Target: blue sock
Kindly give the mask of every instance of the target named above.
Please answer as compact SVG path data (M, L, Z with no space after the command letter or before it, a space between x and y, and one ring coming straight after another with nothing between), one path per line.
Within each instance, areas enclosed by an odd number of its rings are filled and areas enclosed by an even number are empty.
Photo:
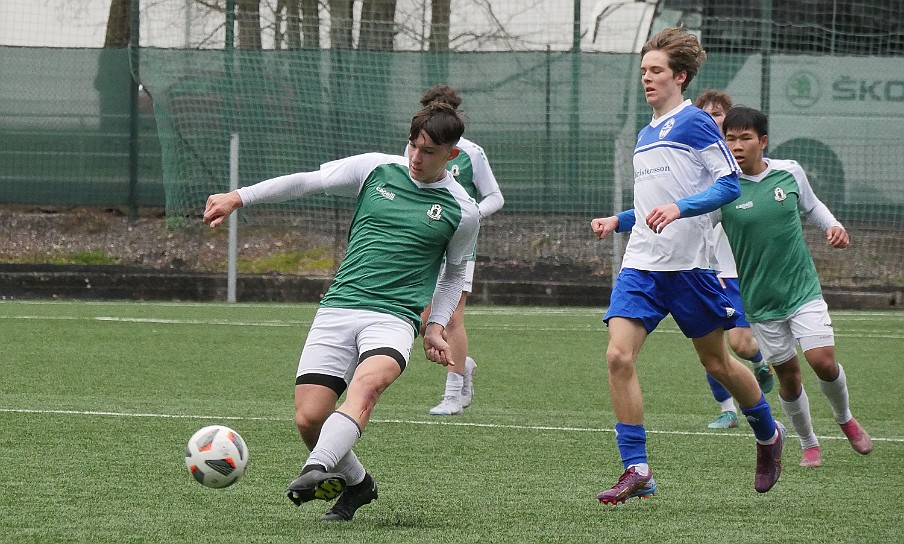
M617 422L615 426L617 444L625 470L632 464L647 463L646 442L646 434L643 425L631 425Z
M774 419L772 415L770 407L766 400L764 395L761 395L761 400L756 406L749 408L742 408L742 412L753 430L756 438L761 441L767 441L773 438L776 428Z
M720 403L730 398L731 398L731 394L714 378L707 373L706 376L710 386L713 396L716 401Z
M760 350L758 350L756 354L752 357L748 359L751 363L757 364L761 362L763 358Z

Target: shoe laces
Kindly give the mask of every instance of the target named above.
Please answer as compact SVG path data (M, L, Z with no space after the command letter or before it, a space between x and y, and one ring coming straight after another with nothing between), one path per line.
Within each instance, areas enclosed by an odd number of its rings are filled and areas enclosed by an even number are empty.
M625 471L619 479L616 487L622 484L630 478L635 475L640 476L633 466Z

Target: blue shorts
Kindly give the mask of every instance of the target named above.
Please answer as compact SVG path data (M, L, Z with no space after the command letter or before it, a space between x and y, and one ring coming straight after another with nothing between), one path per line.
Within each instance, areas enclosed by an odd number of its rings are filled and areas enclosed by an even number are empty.
M750 328L749 322L747 322L744 311L741 296L739 289L739 282L738 278L721 278L722 282L724 282L725 291L733 308L734 308L737 316L736 327L741 327Z
M652 332L666 315L671 314L684 335L689 338L702 337L717 329L732 329L736 324L736 312L732 306L714 271L707 270L685 271L644 271L625 267L618 275L612 290L610 305L604 317L605 322L614 317L640 319L648 333Z

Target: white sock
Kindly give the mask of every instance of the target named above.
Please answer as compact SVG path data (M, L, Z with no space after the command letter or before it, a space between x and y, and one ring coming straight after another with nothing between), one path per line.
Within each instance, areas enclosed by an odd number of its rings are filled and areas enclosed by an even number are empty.
M813 430L807 393L802 386L800 396L795 400L791 401L787 401L779 397L781 405L791 424L800 440L802 449L804 449L818 445L818 440Z
M756 439L756 442L763 445L770 445L775 444L778 439L779 439L780 433L778 426L776 426L776 431L770 439L766 440L762 440Z
M634 467L636 472L642 476L646 476L650 474L650 470L647 463L639 463L628 466L630 467Z
M447 376L444 396L460 397L464 381L464 377L458 373L452 372L447 372Z
M336 465L334 470L344 475L346 479L346 483L350 486L355 485L363 481L366 471L362 464L357 457L354 452L350 450Z
M719 402L720 408L722 412L732 412L737 413L737 410L731 396L723 401Z
M356 422L344 413L336 411L331 414L323 424L318 441L304 465L318 464L324 466L327 471L333 470L337 465L351 450L356 441L360 438L361 432Z
M849 398L846 383L846 376L843 368L839 363L839 375L833 382L827 382L817 378L819 388L828 400L833 411L835 421L840 424L848 422L853 417L849 408Z

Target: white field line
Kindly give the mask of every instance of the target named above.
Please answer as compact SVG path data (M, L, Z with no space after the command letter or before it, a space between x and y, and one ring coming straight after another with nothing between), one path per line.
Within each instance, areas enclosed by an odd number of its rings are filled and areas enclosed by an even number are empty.
M271 417L192 415L179 414L137 413L85 410L64 410L9 408L0 407L0 413L113 417L171 419L192 419L230 421L269 421L285 423L286 419ZM500 424L490 423L460 422L444 420L372 419L373 423L409 425L425 425L480 428L549 432L614 433L614 428L592 428L561 426ZM706 432L659 430L646 430L647 434L689 436L753 438L753 433L730 432ZM896 443L904 443L904 438L894 437L881 437L871 436L873 441ZM842 436L817 436L821 440L847 440Z
M242 308L317 308L317 303L239 303L209 302L126 301L78 301L28 300L0 300L0 305L43 306L70 306L74 304L88 306L160 307L168 308L191 307ZM556 307L534 306L515 307L511 306L490 306L472 305L467 308L468 315L486 315L525 316L536 315L589 316L601 316L606 307ZM875 318L894 321L904 321L904 311L892 310L884 311L830 310L830 315L847 317L856 321L871 320Z
M20 315L16 316L0 316L0 320L92 321L107 322L136 323L171 325L194 325L280 327L289 327L310 326L311 320L281 320L239 321L224 319L195 319L149 318L107 316ZM469 328L474 330L515 331L601 331L605 330L601 320L589 322L585 325L562 325L550 327L541 327L528 324L490 325L470 324ZM835 336L842 338L857 338L904 339L904 332L898 333L873 332L869 333L851 332L842 331ZM681 334L677 327L667 323L657 328L657 332L672 334ZM586 314L592 316L601 317L601 314ZM469 311L470 314L479 315L478 313Z

